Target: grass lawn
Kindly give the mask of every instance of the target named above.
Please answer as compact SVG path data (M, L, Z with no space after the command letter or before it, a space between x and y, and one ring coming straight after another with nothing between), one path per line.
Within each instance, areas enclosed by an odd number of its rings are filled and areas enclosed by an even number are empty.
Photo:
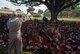
M72 22L80 22L80 18L58 18L58 20L62 20Z
M58 18L58 20L62 20L70 22L80 22L80 18ZM30 19L34 20L35 19L42 20L42 17L33 17ZM26 19L29 20L29 19L30 18ZM50 18L47 19L50 20Z

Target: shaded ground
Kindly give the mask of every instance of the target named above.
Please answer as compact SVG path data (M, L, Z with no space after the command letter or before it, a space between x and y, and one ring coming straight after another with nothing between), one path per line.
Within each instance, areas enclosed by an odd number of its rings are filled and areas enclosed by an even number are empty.
M7 54L7 47L0 46L0 54ZM30 52L25 52L24 50L24 54L33 54Z

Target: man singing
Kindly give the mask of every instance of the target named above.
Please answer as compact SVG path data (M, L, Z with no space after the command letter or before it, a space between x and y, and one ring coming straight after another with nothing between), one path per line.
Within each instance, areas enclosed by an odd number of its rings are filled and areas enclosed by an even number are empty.
M7 23L7 25L9 32L9 43L8 50L8 54L14 54L14 51L15 49L17 54L22 54L22 43L21 30L21 24L22 24L20 20L17 18L17 15L14 11L11 16L11 19L10 17Z

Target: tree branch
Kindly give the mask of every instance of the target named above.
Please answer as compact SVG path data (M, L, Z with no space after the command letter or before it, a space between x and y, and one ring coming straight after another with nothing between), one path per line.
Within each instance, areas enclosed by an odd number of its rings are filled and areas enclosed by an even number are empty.
M61 8L59 12L65 9L66 8L70 7L70 6L74 5L80 1L80 0L76 0L76 1L67 5L62 8Z

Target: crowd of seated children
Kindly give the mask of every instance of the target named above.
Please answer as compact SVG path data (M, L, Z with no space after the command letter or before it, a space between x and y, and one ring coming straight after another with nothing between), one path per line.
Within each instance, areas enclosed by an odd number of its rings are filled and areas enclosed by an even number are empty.
M26 48L29 49L30 48L31 49L35 49L36 48L37 49L42 47L47 48L53 48L55 52L56 51L57 52L58 50L58 54L63 53L67 53L65 54L69 53L73 53L71 52L76 53L78 52L76 51L80 51L80 45L79 41L80 43L79 37L80 39L80 23L76 22L70 22L58 21L54 21L50 22L43 20L45 21L41 21L35 20L34 21L24 22L23 26L22 27L22 33L24 45L26 45Z
M46 20L40 21L36 19L34 20L30 20L22 23L22 29L21 27L23 42L24 47L22 48L32 50L36 49L39 50L38 53L39 51L43 53L45 52L44 51L47 51L47 54L52 53L50 52L54 51L54 53L60 54L64 53L62 54L66 53L65 54L73 53L71 54L80 53L80 23L78 22L71 22L57 21L53 20L55 21L49 22L48 20L44 21ZM4 42L4 45L8 45L8 32L6 24L6 20L2 19L4 20L0 19L0 44L1 46ZM46 54L46 52L45 53Z

